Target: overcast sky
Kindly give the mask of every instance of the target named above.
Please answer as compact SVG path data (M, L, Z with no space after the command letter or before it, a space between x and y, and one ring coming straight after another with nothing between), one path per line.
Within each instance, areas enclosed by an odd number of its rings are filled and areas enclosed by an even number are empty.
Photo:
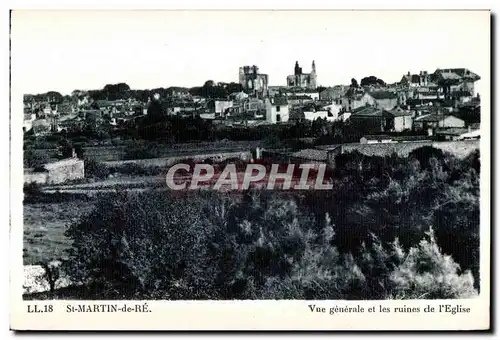
M408 72L417 73L421 70L432 72L437 68L451 68L466 67L483 78L476 86L478 92L486 91L488 86L484 81L490 71L490 18L488 12L444 11L372 12L364 11L236 11L13 11L12 16L12 80L22 88L24 93L40 93L53 90L68 94L75 89L98 89L107 84L125 82L135 89L176 86L200 86L208 79L225 82L238 81L238 67L245 65L257 65L262 73L268 74L270 85L286 85L286 76L293 73L295 61L299 62L305 72L310 72L312 59L316 62L319 85L349 84L351 79L374 75L388 82L400 81L402 75Z

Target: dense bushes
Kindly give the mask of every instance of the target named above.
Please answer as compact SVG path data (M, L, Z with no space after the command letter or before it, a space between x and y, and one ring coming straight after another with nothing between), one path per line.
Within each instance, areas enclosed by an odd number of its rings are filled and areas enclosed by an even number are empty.
M37 152L36 150L31 147L24 149L23 156L23 164L24 168L37 168L42 166L46 164L49 160L49 158L46 153L41 152Z
M125 175L136 176L152 176L164 174L167 170L166 167L162 167L153 165L141 165L133 163L123 163L125 164L114 166L107 167L111 173L117 173Z
M466 164L479 162L473 155L462 162L446 154L437 159L434 153L423 153L417 158L404 159L394 156L384 158L368 157L355 154L341 156L332 191L297 193L259 191L234 194L207 191L193 192L168 192L120 193L102 198L92 213L70 227L66 233L74 242L67 268L75 281L85 283L89 290L102 292L95 298L210 299L313 299L464 298L476 295L479 281L479 207L478 172ZM428 166L420 167L420 161Z
M135 145L127 148L124 158L125 160L144 159L149 159L156 158L160 157L161 148L153 144L137 143Z
M90 178L94 178L103 179L108 177L110 173L110 171L108 167L104 164L100 162L98 162L92 159L85 159L84 163L85 171L85 177Z

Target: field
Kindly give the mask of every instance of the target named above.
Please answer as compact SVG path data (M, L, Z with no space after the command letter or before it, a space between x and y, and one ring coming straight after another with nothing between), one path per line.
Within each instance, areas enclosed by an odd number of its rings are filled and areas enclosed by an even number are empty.
M28 204L24 205L24 234L23 261L25 265L33 265L43 261L50 261L59 258L65 258L65 249L70 247L69 240L63 235L68 225L68 224L78 219L84 214L90 211L93 206L93 202L87 201L74 200L60 203L42 203Z

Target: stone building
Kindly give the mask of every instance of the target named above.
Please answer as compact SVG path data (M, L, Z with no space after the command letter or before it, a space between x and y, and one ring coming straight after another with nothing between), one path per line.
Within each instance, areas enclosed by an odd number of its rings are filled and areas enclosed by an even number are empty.
M317 85L317 78L315 62L312 62L312 66L311 73L303 73L302 69L299 65L297 60L294 70L294 74L287 76L287 86L292 87L300 87L310 89L316 89Z
M275 97L270 99L266 99L265 106L266 104L266 118L267 122L274 124L288 122L289 120L289 108L287 100L285 97Z
M253 65L254 66L244 66L239 68L239 82L242 86L243 90L246 92L252 93L263 96L267 95L269 78L267 74L260 74L257 66Z
M435 71L434 76L439 86L441 87L445 97L448 98L459 98L465 94L463 93L468 93L468 96L475 96L475 90L474 86L477 81L481 79L478 75L468 69L464 68L455 68L453 69L439 69Z
M84 165L84 161L77 158L73 150L73 157L46 164L39 169L25 169L24 174L24 183L53 184L58 184L63 183L69 180L83 179L85 176Z
M434 129L453 128L465 128L465 121L461 119L452 115L439 113L433 113L431 114L425 115L415 118L414 122L414 126L415 130L426 131L431 134Z

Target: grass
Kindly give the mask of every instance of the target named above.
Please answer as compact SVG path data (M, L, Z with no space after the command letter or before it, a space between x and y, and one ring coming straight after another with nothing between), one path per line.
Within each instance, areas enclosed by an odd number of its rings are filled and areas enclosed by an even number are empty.
M70 247L70 241L63 235L69 223L77 219L83 214L90 212L93 205L93 201L70 200L65 202L51 203L36 203L24 205L24 226L23 249L23 259L24 265L33 265L43 261L50 261L56 259L65 257L65 250Z

